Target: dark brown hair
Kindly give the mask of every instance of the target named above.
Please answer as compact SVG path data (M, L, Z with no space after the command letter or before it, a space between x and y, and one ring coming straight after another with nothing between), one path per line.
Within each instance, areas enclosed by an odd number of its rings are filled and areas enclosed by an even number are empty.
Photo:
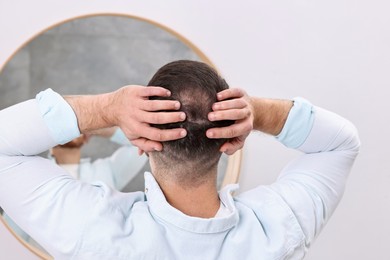
M167 99L178 100L181 104L181 111L185 112L187 118L184 122L153 126L162 129L167 129L181 127L187 129L187 137L180 139L163 143L163 151L155 154L161 163L169 164L176 163L186 164L190 163L192 167L196 167L195 171L207 171L212 167L216 166L221 154L218 150L227 139L208 139L205 132L210 128L231 125L233 121L224 121L212 122L208 120L208 113L212 110L212 106L217 100L217 93L230 87L225 81L213 68L206 64L201 62L186 60L179 60L167 64L159 69L152 78L148 84L150 86L161 86L171 91L171 96ZM151 99L163 99L165 98L155 97Z

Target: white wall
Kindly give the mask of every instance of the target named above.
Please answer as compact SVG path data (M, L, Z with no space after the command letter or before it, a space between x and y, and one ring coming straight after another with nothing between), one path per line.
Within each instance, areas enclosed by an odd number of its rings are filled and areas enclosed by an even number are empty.
M3 224L0 220L0 259L21 260L35 260L39 259L38 257L34 255L15 238L8 230Z
M37 32L52 24L78 15L99 12L118 12L139 15L167 25L188 38L207 54L225 76L231 85L245 88L251 95L288 98L296 96L304 96L316 104L334 110L354 122L359 129L363 145L353 171L343 200L330 222L309 253L307 259L325 260L364 259L389 259L388 244L390 240L390 212L389 189L390 179L387 152L390 142L388 89L390 85L390 5L389 1L337 0L321 1L295 0L263 1L181 0L150 1L62 0L10 1L0 0L0 64L4 62L17 47ZM287 151L274 141L259 134L254 134L246 144L240 189L246 190L258 184L271 182L286 162L295 156L295 152ZM0 251L14 258L16 248L5 244L8 238L0 228Z

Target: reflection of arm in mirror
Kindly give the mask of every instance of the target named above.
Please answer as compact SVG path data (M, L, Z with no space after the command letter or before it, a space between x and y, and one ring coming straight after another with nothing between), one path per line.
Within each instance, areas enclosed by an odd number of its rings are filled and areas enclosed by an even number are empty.
M147 166L147 157L144 155L138 155L138 148L131 145L129 141L122 131L117 127L99 129L90 134L81 136L64 145L59 145L51 149L50 158L52 159L72 176L77 179L90 183L98 181L102 181L108 185L118 190L122 190ZM107 157L103 157L92 161L90 158L81 158L81 150L84 144L94 136L98 136L106 138L112 142L121 145L114 153Z
M122 131L118 128L110 128L115 131L109 132L105 130L103 134L113 142L122 145L112 155L92 161L87 158L82 160L80 164L79 175L79 179L91 183L99 180L104 182L111 187L121 191L145 168L148 162L147 155L138 155L138 148L132 145ZM101 135L102 133L96 133L95 131L94 135L98 134ZM142 187L140 187L141 191Z
M153 78L154 85L163 86L166 81L172 82L169 89L174 99L179 101L187 116L184 122L180 112L152 112L178 109L175 101L148 100L145 96L166 95L154 88L125 88L118 91L122 95L109 94L93 96L67 97L68 103L55 92L45 91L32 100L11 107L0 112L0 122L7 122L7 127L0 127L0 206L56 258L112 259L165 258L170 259L203 258L218 259L259 259L302 258L310 244L329 218L340 200L349 171L358 152L359 142L355 128L344 118L312 105L307 101L299 98L289 101L249 98L240 90L226 90L227 84L206 66L189 62L165 65ZM72 179L58 167L34 155L60 143L65 143L83 133L118 124L130 140L141 145L141 149L148 152L153 174L145 173L145 192L119 193L100 183L90 185ZM241 146L252 128L276 136L284 145L302 151L303 155L288 165L274 184L259 187L232 198L231 191L237 187L230 185L218 192L215 187L216 166L221 150L230 153ZM163 129L169 121L174 130ZM214 91L206 93L205 85ZM186 130L184 139L181 125ZM218 91L221 96L215 102ZM184 74L188 81L181 80ZM231 140L217 140L223 137ZM129 100L135 101L131 107Z

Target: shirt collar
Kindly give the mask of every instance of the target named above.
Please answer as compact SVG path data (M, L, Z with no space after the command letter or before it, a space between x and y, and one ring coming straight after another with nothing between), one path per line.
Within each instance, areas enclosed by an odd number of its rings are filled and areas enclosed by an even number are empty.
M186 215L172 206L167 202L165 197L156 180L150 172L145 172L145 193L151 213L160 220L169 224L190 232L199 233L213 233L222 232L230 229L238 223L239 216L230 193L238 188L238 184L228 185L219 192L220 199L230 211L231 213L224 217L218 218L203 218L193 217Z

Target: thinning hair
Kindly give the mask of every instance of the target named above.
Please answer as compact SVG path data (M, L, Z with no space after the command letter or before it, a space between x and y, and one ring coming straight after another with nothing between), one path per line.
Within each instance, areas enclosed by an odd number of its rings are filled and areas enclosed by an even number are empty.
M208 120L208 113L212 111L212 106L217 100L217 93L221 91L230 88L226 82L213 68L206 64L201 62L186 60L179 60L167 64L159 69L152 78L148 84L150 86L161 86L171 91L170 98L154 97L150 99L165 99L178 100L181 104L180 110L186 113L186 120L182 122L153 126L161 129L182 128L187 129L187 136L178 140L163 142L163 152L153 152L153 157L156 161L159 168L165 168L165 173L171 169L181 169L187 175L178 176L180 182L193 182L202 180L202 175L207 173L217 166L221 153L219 149L226 139L210 139L206 136L206 132L209 128L226 126L231 125L234 121L227 120L212 122ZM187 173L191 171L191 177Z

